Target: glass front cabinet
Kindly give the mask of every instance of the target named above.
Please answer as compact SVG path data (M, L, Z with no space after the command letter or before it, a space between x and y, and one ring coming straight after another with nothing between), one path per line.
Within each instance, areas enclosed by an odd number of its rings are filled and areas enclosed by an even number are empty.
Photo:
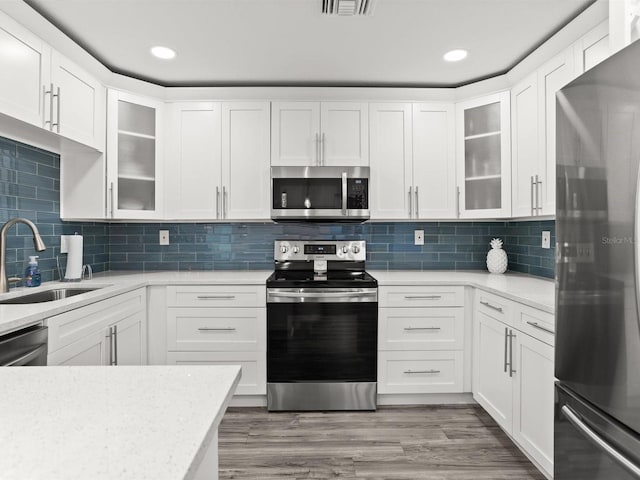
M458 211L460 218L496 218L509 217L511 208L510 135L510 92L503 92L456 104L457 137Z
M162 214L161 175L160 161L162 152L160 141L162 120L162 103L156 101L114 90L108 90L107 137L107 218L126 219L160 219Z

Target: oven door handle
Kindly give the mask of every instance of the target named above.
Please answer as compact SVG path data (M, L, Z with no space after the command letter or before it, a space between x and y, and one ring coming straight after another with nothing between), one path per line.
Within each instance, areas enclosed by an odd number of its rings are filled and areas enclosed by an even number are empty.
M355 292L326 292L322 293L308 292L301 293L291 292L272 292L268 293L268 296L286 298L347 298L376 296L377 292L368 292L359 291Z

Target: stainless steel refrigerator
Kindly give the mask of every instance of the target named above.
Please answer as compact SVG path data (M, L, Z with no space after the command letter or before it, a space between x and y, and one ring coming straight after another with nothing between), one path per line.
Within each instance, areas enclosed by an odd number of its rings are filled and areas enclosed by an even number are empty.
M640 479L640 113L640 42L636 42L581 76L561 90L557 95L556 284L557 319L555 352L556 390L554 480L617 480Z

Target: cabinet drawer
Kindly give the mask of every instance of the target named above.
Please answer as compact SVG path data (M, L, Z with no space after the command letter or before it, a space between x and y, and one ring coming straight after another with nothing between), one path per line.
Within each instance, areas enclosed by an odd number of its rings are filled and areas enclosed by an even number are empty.
M514 307L514 302L504 298L478 289L475 296L475 309L493 318L501 321L512 327L514 327L512 319L512 315Z
M241 365L241 378L234 394L241 395L266 395L266 354L262 352L169 352L167 355L167 365Z
M464 287L460 286L383 286L379 288L379 303L380 307L431 307L460 306L464 306Z
M266 308L174 308L167 308L167 347L169 351L249 351L253 352L266 350Z
M104 300L61 314L51 317L46 321L49 328L49 339L48 348L50 353L83 338L92 333L107 327L135 313L146 309L146 288L142 288Z
M552 346L555 344L555 315L524 305L516 304L515 321L514 327L535 338Z
M167 287L167 306L173 306L196 307L209 307L213 306L226 307L262 307L266 305L266 287L262 285L231 285L227 286L213 285L206 285L200 286L191 285L187 286L171 286Z
M463 349L464 341L464 308L460 307L450 308L379 308L378 346L379 350L454 350Z
M378 393L383 394L453 393L459 393L463 391L463 351L407 351L405 352L379 352L378 367Z

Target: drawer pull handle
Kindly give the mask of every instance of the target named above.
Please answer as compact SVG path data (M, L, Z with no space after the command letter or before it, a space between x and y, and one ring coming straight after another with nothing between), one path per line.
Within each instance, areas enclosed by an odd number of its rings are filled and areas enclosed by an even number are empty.
M436 370L432 369L430 370L405 370L404 373L407 374L434 374L441 373L441 371L440 370Z
M537 329L541 330L548 333L553 334L555 335L555 331L542 326L537 323L538 322L527 321L526 323Z
M197 329L200 331L235 331L236 329L237 328L231 327L222 327L218 328L208 327L202 327Z
M440 299L443 297L440 295L407 295L403 298L408 299L417 299L436 300Z
M236 299L235 295L201 295L196 297L199 300L209 300Z
M413 327L409 326L404 328L405 331L421 330L425 330L436 331L442 329L439 327Z
M481 300L480 303L485 306L492 309L497 311L501 313L503 313L503 311L502 307L497 307L493 305L488 302L484 301Z

